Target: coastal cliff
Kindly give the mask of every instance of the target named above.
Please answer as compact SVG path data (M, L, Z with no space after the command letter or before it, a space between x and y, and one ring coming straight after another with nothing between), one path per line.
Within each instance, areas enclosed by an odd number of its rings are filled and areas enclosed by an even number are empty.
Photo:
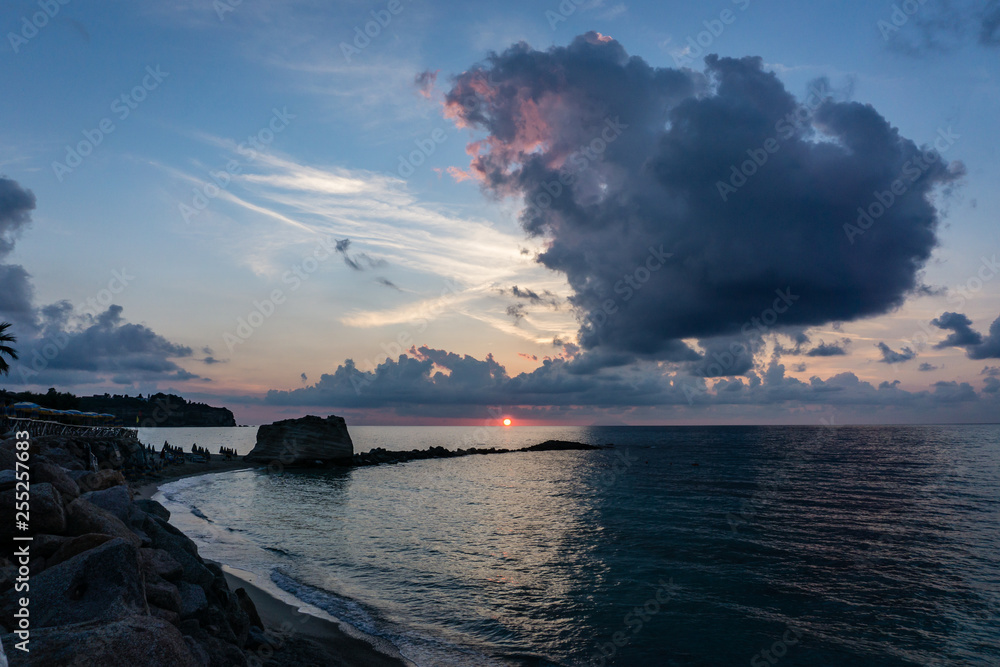
M236 426L235 417L229 409L222 407L215 407L202 403L190 402L178 395L158 393L150 395L146 398L123 396L92 396L80 398L80 410L112 414L128 426L163 427L227 427Z
M226 427L237 425L233 413L227 408L210 406L203 403L190 402L180 396L162 393L152 394L146 397L111 394L87 396L77 396L68 392L59 392L52 388L47 393L15 392L0 389L0 405L10 405L21 402L33 403L43 408L52 410L90 412L113 415L121 424L131 427ZM45 418L59 420L50 416Z

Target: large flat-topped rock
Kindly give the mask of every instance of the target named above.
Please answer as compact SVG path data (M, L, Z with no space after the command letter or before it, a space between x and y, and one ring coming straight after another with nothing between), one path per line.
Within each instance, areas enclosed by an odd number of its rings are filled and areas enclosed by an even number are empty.
M354 453L353 445L344 418L332 415L325 418L311 415L296 419L283 420L259 427L255 448L244 458L250 462L269 463L276 461L285 466L325 466L349 463Z

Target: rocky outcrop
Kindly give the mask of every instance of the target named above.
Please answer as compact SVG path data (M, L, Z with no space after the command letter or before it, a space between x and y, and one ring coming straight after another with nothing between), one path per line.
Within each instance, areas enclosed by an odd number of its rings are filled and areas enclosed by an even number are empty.
M52 567L48 567L31 578L30 585L31 598L35 601L31 608L32 628L45 628L97 620L112 621L136 613L147 613L142 579L139 574L138 551L135 546L121 539L113 539L97 547L84 552ZM12 588L0 596L0 621L7 627L12 627L12 620L21 594Z
M144 451L141 445L127 439L82 440L64 436L31 438L30 458L33 475L31 482L30 529L16 534L33 536L31 542L15 542L14 508L16 488L0 488L0 639L8 649L22 639L12 633L22 597L30 596L31 632L30 657L26 662L20 652L7 652L12 665L100 665L104 666L171 665L183 666L246 665L265 629L249 597L231 592L221 569L203 560L192 541L168 522L170 512L151 499L135 501L118 467L125 465L141 473ZM15 589L21 557L14 554L14 548L29 544L30 593ZM0 454L0 475L14 468L14 457ZM15 439L0 441L0 453L15 451ZM95 458L101 465L99 472L91 469Z
M353 444L344 418L331 415L325 418L310 415L297 419L284 420L259 427L255 448L243 458L249 462L268 464L276 463L286 467L322 467L349 464L354 453Z
M104 667L135 667L143 665L169 665L173 667L202 667L205 663L195 657L187 638L173 624L153 616L136 614L109 623L93 622L37 630L32 632L30 660L32 665L100 665ZM6 645L10 636L2 638Z

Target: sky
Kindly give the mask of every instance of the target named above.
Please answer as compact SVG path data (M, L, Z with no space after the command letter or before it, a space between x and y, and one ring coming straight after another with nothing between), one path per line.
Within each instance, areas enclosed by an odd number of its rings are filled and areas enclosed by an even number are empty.
M165 391L232 409L241 424L330 412L366 424L575 424L911 423L996 422L1000 406L1000 280L998 276L1000 3L995 0L805 3L735 0L701 3L596 0L468 4L423 0L347 1L183 0L152 2L12 1L0 7L0 320L11 322L20 357L0 383L6 389L131 394Z

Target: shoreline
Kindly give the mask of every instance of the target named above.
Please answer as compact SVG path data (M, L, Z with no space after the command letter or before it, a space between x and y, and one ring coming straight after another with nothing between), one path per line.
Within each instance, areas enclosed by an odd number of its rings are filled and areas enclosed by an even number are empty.
M137 499L151 499L162 485L184 478L224 472L253 469L260 466L249 464L241 460L219 460L206 463L186 463L182 465L172 465L152 475L147 475L135 480L129 480L129 485L132 489Z
M225 563L218 563L232 590L243 588L254 604L265 626L265 633L272 642L274 649L258 649L252 652L261 662L279 665L331 665L347 667L362 665L377 667L416 667L400 654L397 648L387 641L372 637L336 619L320 609L313 608L314 614L302 610L311 608L308 604L297 600L298 606L290 604L267 589L269 584L258 581L254 574L240 570ZM187 463L181 466L172 466L157 474L155 478L146 477L131 484L136 499L153 499L163 485L185 478L235 471L248 470L261 467L241 461L221 461L197 464Z

